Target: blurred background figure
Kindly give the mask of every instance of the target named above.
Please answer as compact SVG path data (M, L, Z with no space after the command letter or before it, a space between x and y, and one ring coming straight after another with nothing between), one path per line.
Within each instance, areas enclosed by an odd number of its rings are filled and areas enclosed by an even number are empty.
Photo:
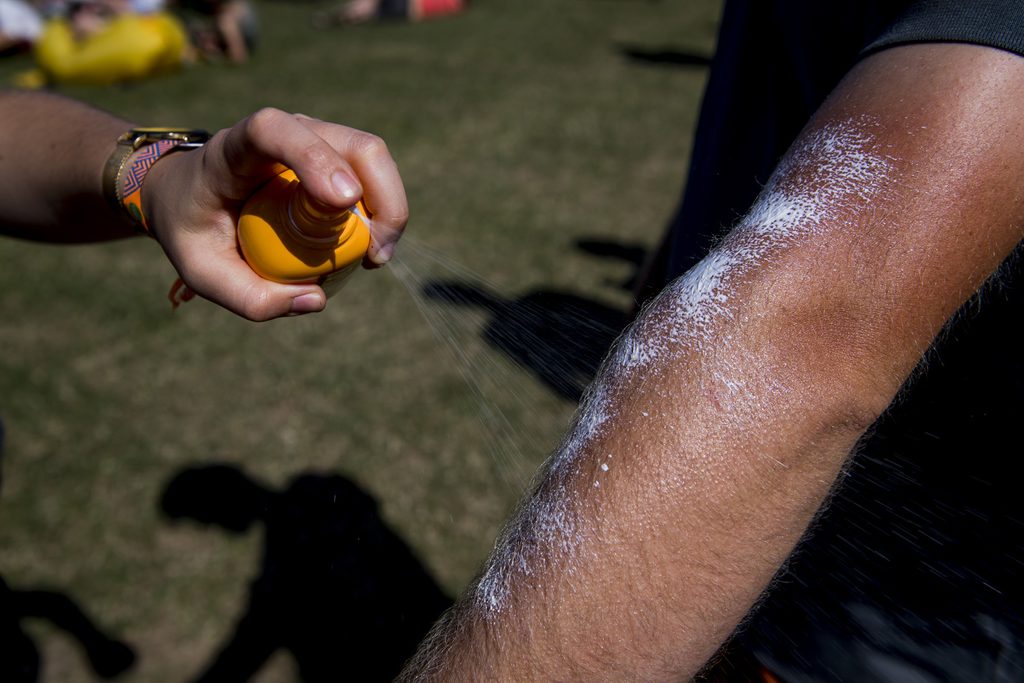
M43 21L37 9L23 0L0 0L0 54L7 54L28 49L38 38L42 31Z
M364 23L377 20L395 20L416 21L459 13L467 6L469 0L349 0L333 8L316 13L313 19L314 25L320 27Z
M247 0L178 0L173 4L181 13L188 27L190 38L198 53L199 58L209 61L227 60L236 64L247 63L258 42L258 20L256 12Z
M129 11L141 14L146 14L158 12L164 9L166 4L165 0L121 0L121 3L124 7L124 11Z

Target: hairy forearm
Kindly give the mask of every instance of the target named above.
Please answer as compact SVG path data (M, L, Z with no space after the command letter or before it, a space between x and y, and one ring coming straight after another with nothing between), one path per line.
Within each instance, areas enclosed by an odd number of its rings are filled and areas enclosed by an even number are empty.
M800 327L819 314L794 293L788 313L765 309L759 299L769 296L782 304L789 284L761 272L744 274L736 262L717 270L736 253L727 244L709 261L660 296L618 345L592 390L573 432L548 465L539 486L503 533L488 567L453 618L456 637L444 634L454 666L440 677L458 681L470 671L481 680L675 680L695 672L736 625L794 545L828 489L850 448L884 400L862 385L858 354L831 355ZM781 265L785 255L762 256Z
M691 673L707 659L739 621L795 543L828 488L855 438L852 421L806 430L797 436L781 416L802 409L796 385L775 387L774 410L752 411L732 405L731 378L710 373L669 388L640 378L613 389L619 407L598 433L560 451L540 486L506 530L485 573L453 616L452 632L444 628L444 680L593 680L674 680ZM691 408L687 394L708 396L729 419ZM674 426L671 434L651 425L657 422ZM589 419L604 409L592 407ZM754 425L757 413L766 419Z
M538 485L503 533L481 578L435 632L406 673L409 679L600 680L676 680L694 673L736 626L797 542L862 432L885 408L944 322L1020 240L1021 210L1017 185L1024 172L1024 155L1008 144L1022 133L1015 98L1024 82L1014 58L977 48L928 46L897 50L865 62L845 83L803 134L747 218L704 262L665 291L620 341L598 379L568 440L548 464ZM943 107L930 107L933 93L944 93Z
M6 91L0 94L0 172L0 228L4 233L30 239L53 241L91 241L132 235L131 226L122 214L111 209L102 197L102 170L107 159L114 150L117 137L129 129L131 124L119 118L81 103L49 93Z

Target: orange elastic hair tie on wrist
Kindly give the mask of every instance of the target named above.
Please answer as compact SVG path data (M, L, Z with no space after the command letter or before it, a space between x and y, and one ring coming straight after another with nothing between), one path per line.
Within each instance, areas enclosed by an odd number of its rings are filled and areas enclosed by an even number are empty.
M158 140L140 148L137 154L123 174L120 192L120 200L124 208L134 222L138 224L146 234L150 234L150 229L142 208L141 197L143 182L149 170L156 161L167 152L182 145L181 141L173 140Z
M152 237L151 229L142 207L142 187L147 174L156 161L163 156L174 151L194 149L202 146L211 137L207 131L196 129L162 128L133 128L118 138L115 150L108 159L103 171L102 185L104 194L112 205L123 209L140 231ZM175 308L180 302L193 298L195 294L178 278L169 295L172 304Z
M130 217L146 235L152 237L149 225L142 207L142 189L144 180L150 169L160 157L179 148L189 149L195 147L180 140L166 139L155 141L140 147L136 155L122 174L122 182L119 193L121 204ZM171 286L168 297L173 309L195 297L194 293L179 276Z
M195 129L163 128L133 128L117 138L115 148L104 166L102 178L103 193L112 207L124 209L137 227L148 233L150 229L141 208L141 188L147 172L157 159L171 151L193 149L202 146L210 137L206 131Z

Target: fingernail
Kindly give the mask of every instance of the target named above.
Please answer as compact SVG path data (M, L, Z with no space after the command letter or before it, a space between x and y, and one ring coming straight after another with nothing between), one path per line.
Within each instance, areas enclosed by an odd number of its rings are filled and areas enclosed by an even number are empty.
M331 178L333 186L342 199L347 202L352 203L356 200L361 191L357 183L349 176L342 172L338 171L333 174Z
M318 292L309 293L293 298L291 302L290 313L297 314L314 312L318 312L324 308L324 302L322 297Z
M393 256L395 248L395 244L393 242L382 245L377 252L376 259L377 263L382 264L389 262Z

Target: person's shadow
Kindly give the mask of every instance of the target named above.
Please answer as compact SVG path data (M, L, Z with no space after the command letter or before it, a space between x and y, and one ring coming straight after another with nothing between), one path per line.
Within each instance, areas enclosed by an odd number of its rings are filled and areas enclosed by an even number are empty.
M470 307L484 309L492 316L481 334L488 344L504 353L518 365L529 371L558 395L570 401L578 401L594 377L606 353L629 320L631 313L573 293L541 289L515 299L506 298L482 284L462 281L431 281L421 290L426 298L454 307ZM625 261L639 271L647 252L639 245L584 239L575 244L580 250L602 258ZM635 285L635 272L623 281L614 282L614 286L629 290Z
M0 577L0 681L15 683L33 683L39 679L42 663L38 647L23 628L23 620L33 618L47 620L74 638L82 647L95 673L103 679L111 679L127 671L135 662L135 655L129 646L104 634L74 602L64 594L41 590L14 590Z
M661 47L653 48L634 45L619 44L615 48L626 58L635 62L662 67L687 67L706 68L710 66L712 57L706 55L670 47Z
M7 683L33 683L38 680L43 664L38 647L24 628L24 621L30 619L43 619L65 632L80 644L94 672L103 679L112 679L131 668L135 660L134 652L128 645L103 633L76 603L64 594L48 590L14 590L0 576L0 681ZM2 468L4 430L0 421L0 471Z
M264 546L261 571L251 586L249 605L229 640L223 644L211 664L194 680L221 683L249 680L275 652L285 649L295 658L303 681L384 681L393 679L433 623L452 603L408 547L380 518L374 499L349 480L337 474L303 473L281 491L270 490L231 465L214 464L187 468L168 482L159 504L170 519L190 519L240 533L259 522L264 526Z

